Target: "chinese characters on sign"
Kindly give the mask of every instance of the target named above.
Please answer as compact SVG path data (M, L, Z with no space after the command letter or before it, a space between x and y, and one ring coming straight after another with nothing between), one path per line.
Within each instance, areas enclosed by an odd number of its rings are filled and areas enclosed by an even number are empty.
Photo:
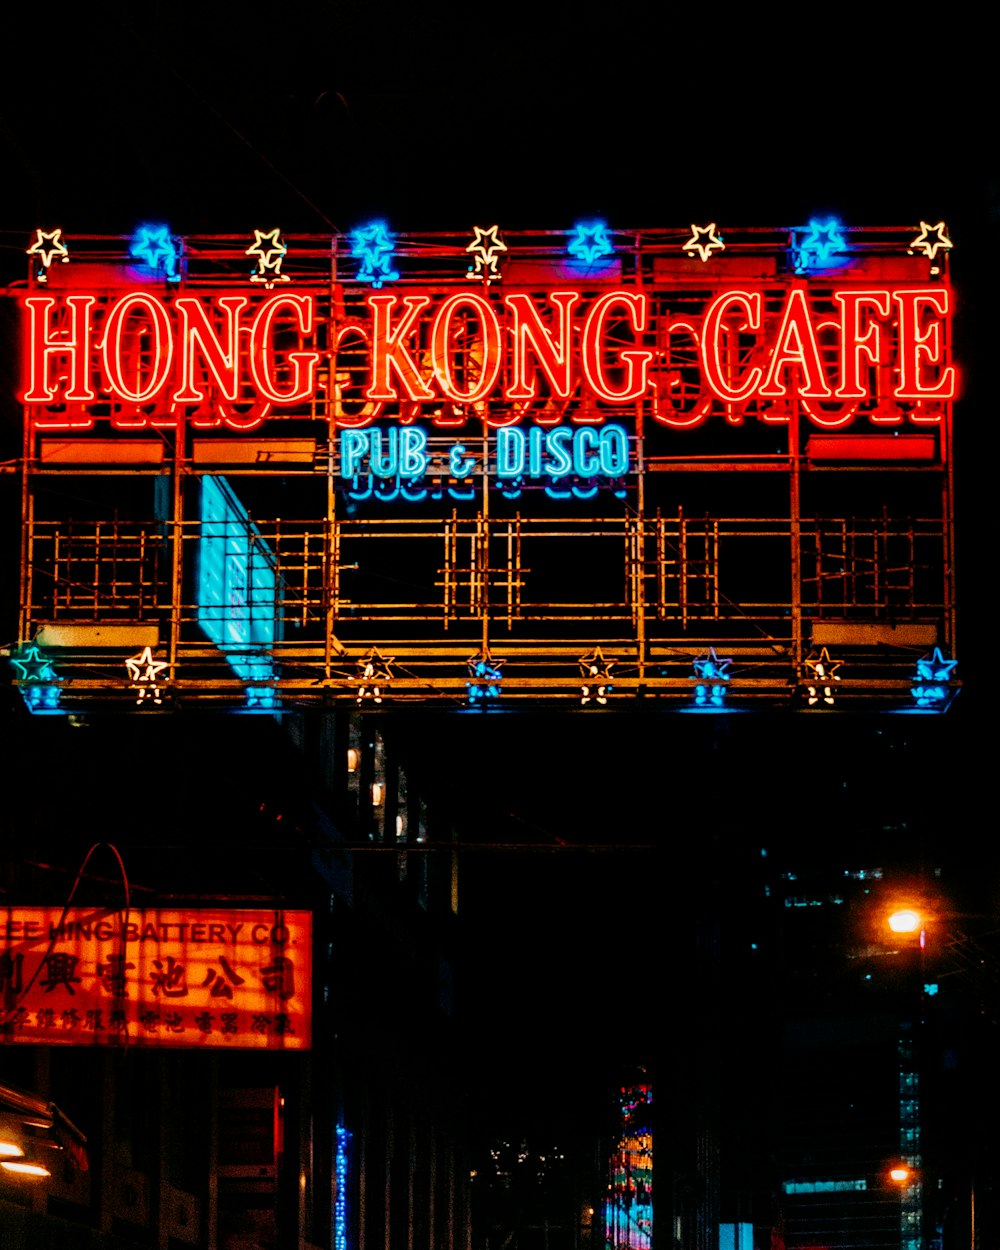
M0 910L0 1043L21 1043L306 1049L310 1046L311 1004L311 913L302 911L212 910L110 912L79 909L6 907Z

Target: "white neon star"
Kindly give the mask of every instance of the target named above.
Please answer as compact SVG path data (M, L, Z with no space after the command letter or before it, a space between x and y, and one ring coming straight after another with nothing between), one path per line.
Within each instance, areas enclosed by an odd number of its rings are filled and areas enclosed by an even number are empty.
M68 261L68 250L61 239L61 227L49 232L36 228L36 240L27 250L26 255L37 255L43 267L47 270L57 255L64 263Z
M279 227L267 232L255 229L255 241L246 251L247 255L258 256L261 271L279 268L282 260L287 251L287 246L279 239L280 231Z
M499 225L494 225L488 228L474 227L475 237L472 243L467 246L466 251L473 255L475 267L467 272L467 277L474 278L485 276L487 283L500 276L499 269L499 255L507 251L507 246L498 235Z
M811 656L805 659L804 668L811 670L815 677L822 681L841 681L840 677L836 675L836 670L842 666L842 661L831 659L827 647L822 647L818 656Z
M287 282L288 277L280 272L282 261L287 252L287 247L280 238L280 228L265 232L255 228L255 241L246 251L245 255L258 257L258 268L251 276L251 281L258 283L263 282L269 289L276 281Z
M133 684L156 684L160 673L169 666L167 662L154 660L151 647L147 646L139 655L128 658L125 662L130 677Z
M953 246L952 241L948 238L945 223L941 221L932 226L922 220L920 221L921 232L910 244L910 251L921 251L932 261L939 250L948 250Z
M716 222L711 222L708 226L702 227L692 224L692 237L682 247L690 257L697 251L703 263L707 261L713 251L720 251L726 249L721 237L716 233ZM700 241L702 236L707 236L707 242Z

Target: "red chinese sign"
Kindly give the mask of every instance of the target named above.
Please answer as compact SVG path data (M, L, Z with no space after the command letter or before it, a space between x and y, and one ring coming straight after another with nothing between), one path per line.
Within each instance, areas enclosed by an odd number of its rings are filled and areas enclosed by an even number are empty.
M311 912L230 909L108 911L36 907L0 908L0 1042L84 1045L308 1049L311 1043Z

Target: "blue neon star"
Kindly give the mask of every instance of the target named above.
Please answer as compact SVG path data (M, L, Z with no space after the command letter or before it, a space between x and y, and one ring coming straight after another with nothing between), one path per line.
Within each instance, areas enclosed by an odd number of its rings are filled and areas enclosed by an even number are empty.
M479 700L491 700L499 699L502 679L501 667L506 661L494 659L487 648L470 658L467 662L470 675L474 680L466 683L469 701L473 703Z
M808 232L797 251L795 270L800 273L809 267L820 268L829 266L834 256L847 250L839 221L832 217L823 222L815 218L809 221Z
M613 245L608 237L606 223L599 220L581 223L576 224L574 236L567 245L568 254L589 264L613 253Z
M370 282L374 288L380 288L384 281L396 281L399 277L399 273L391 268L394 246L393 238L383 222L374 221L351 232L351 254L362 261L356 276L358 281Z
M59 710L61 691L58 685L50 684L57 680L54 667L49 660L41 655L37 644L26 647L17 655L11 656L11 661L20 672L16 680L26 683L20 692L30 712Z
M947 659L943 656L940 646L935 646L931 654L918 659L916 677L917 681L932 682L946 682L950 680L952 671L957 665L957 661Z
M718 681L725 682L729 680L728 669L732 662L731 658L720 659L716 653L714 647L710 647L707 654L692 661L696 677L704 681Z
M43 682L55 680L55 672L51 663L48 659L41 656L38 646L32 645L27 647L19 654L11 657L12 663L21 671L18 680L29 682Z
M141 225L133 236L130 247L130 253L155 271L161 267L168 278L177 278L178 251L166 225Z

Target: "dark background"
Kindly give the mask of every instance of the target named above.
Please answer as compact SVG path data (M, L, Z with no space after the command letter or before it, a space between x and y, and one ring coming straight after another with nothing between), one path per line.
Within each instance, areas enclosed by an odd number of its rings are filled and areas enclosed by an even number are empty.
M961 697L945 719L915 718L905 733L861 716L836 718L821 731L757 716L720 732L713 718L581 717L412 717L395 730L453 814L463 851L463 906L471 930L463 966L470 1078L487 1120L560 1125L598 1114L616 1070L662 1042L661 1008L672 989L670 945L683 918L734 889L745 864L766 840L819 855L857 840L858 853L918 865L947 859L951 882L981 899L994 889L988 760L978 744L988 724L990 529L986 508L994 417L989 402L997 232L996 109L987 32L953 10L866 6L791 8L536 3L491 6L287 4L256 12L244 5L107 6L62 16L32 5L5 19L0 121L3 180L0 243L4 280L20 279L35 228L128 235L140 221L166 221L174 232L344 231L375 215L397 230L563 228L594 214L621 228L717 221L720 225L800 225L820 213L871 226L947 221L958 300L956 355L964 381L957 417ZM10 383L2 398L8 454L16 455L19 412ZM655 968L635 957L656 950Z

